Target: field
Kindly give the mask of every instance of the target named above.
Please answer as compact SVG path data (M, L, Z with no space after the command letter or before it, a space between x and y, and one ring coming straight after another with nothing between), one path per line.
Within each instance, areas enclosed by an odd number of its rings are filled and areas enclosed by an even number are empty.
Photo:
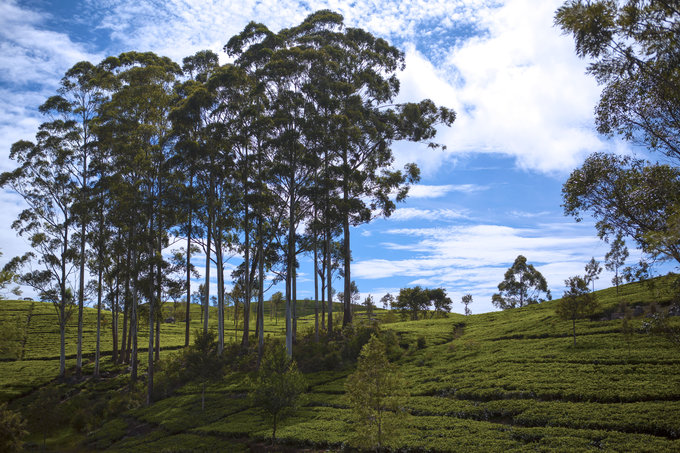
M555 314L556 301L503 312L383 323L380 329L393 332L399 346L396 362L409 390L401 434L390 439L387 446L396 451L586 451L602 449L609 451L680 451L680 357L678 348L666 340L640 331L649 310L664 310L673 297L669 278L658 279L654 290L640 283L621 286L618 296L614 288L598 291L599 311L592 319L577 321L577 347L572 346L571 321L561 321ZM152 405L130 405L120 416L105 418L78 432L69 426L51 434L46 445L56 450L168 451L262 451L272 431L248 402L248 372L230 370L222 379L207 386L205 411L201 410L201 386L196 382L184 386ZM54 380L58 366L58 332L52 306L39 302L1 301L0 323L17 326L14 336L21 360L4 359L0 376L1 398L20 410L36 398L36 389ZM352 368L306 373L308 387L303 408L282 423L276 435L291 451L341 450L347 447L353 429L343 385ZM81 399L125 387L126 375L111 373L111 378L95 382L88 380L75 384ZM184 323L163 324L161 339L165 358L184 345ZM606 320L623 300L643 313L632 319L633 333L624 337L621 319ZM92 354L95 310L86 311L86 353ZM301 307L300 332L313 327L312 303ZM270 337L283 335L283 319L274 324L267 312L265 330ZM68 336L68 366L74 365L75 325L72 319ZM103 348L111 354L110 326L105 329ZM38 446L40 434L32 433L28 441ZM192 306L192 319L198 320L201 308ZM227 338L234 338L233 323L228 322ZM378 311L378 318L395 318L394 314ZM139 345L144 348L148 342L143 333Z

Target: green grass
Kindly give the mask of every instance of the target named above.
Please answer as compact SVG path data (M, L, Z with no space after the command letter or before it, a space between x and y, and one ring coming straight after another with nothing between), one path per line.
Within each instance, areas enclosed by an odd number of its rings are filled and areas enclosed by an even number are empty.
M411 395L404 403L408 415L404 417L402 435L387 441L391 448L406 451L593 451L680 451L680 352L669 341L640 332L644 316L633 319L634 334L628 339L623 336L621 320L599 321L601 317L617 310L621 301L650 308L652 302L662 308L672 300L670 278L660 278L653 291L643 284L628 285L598 291L599 311L592 319L577 321L577 347L573 346L570 321L558 320L554 310L558 301L502 312L388 323L381 328L393 332L402 355L396 362ZM169 397L147 407L140 406L123 412L80 438L67 431L61 444L56 433L48 444L55 449L84 445L88 448L116 451L245 451L262 449L271 435L271 429L253 409L247 397L247 373L229 371L223 380L208 385L205 411L200 410L200 384L185 385ZM1 301L0 322L23 323L23 337L12 340L23 346L23 360L5 360L0 371L0 399L10 400L16 408L27 398L16 399L53 379L58 368L58 329L49 320L54 308L42 303ZM303 408L280 425L277 434L281 442L295 448L342 450L352 433L349 410L344 397L344 382L351 370L319 372L305 375L309 387ZM184 323L162 325L161 338L166 357L184 343ZM304 317L297 322L300 330L313 328L312 304L299 307ZM272 338L283 334L283 320L271 321L267 312L265 330ZM86 310L86 352L92 353L93 310ZM69 356L75 353L73 318L69 325ZM192 328L199 328L200 307L192 306ZM122 375L108 387L116 390L125 385L126 377ZM228 320L226 338L234 341L233 321ZM89 390L90 394L107 391L103 381ZM103 348L111 351L109 326ZM146 347L146 336L142 333L139 346Z

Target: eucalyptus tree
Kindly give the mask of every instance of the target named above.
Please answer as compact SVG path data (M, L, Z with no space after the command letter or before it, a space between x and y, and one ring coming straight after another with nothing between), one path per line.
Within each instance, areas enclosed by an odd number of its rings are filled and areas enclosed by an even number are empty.
M73 157L70 147L72 127L60 118L51 122L43 123L36 135L36 142L20 141L13 144L10 153L10 159L15 160L19 166L14 170L0 175L0 187L9 188L20 195L28 207L22 211L12 225L18 234L27 238L33 250L22 257L14 257L5 269L17 273L26 265L31 266L27 272L20 274L19 280L39 292L41 299L52 302L56 308L60 333L60 361L59 376L65 376L65 328L73 307L73 295L70 283L72 273L78 262L78 251L72 237L74 226L74 204L79 196L79 191L70 171ZM29 261L36 258L42 269L33 269Z
M160 306L163 261L162 250L167 243L167 230L174 222L174 213L172 207L167 201L168 191L172 184L173 175L169 157L173 144L169 114L174 98L173 88L180 71L179 66L166 57L160 57L152 53L126 52L117 57L110 57L101 62L101 68L111 73L115 77L110 87L112 92L109 100L102 106L99 132L104 136L103 143L109 148L113 166L128 195L132 195L132 203L121 199L128 213L133 261L133 270L141 272L140 263L148 272L140 279L136 271L133 275L132 333L133 337L131 383L137 380L137 298L140 291L149 303L149 340L148 389L147 402L150 402L153 389L153 351L155 307Z
M76 374L80 377L82 366L83 304L84 306L86 255L86 230L89 221L89 193L91 182L89 165L96 141L91 125L97 114L97 110L105 98L100 82L102 71L90 62L82 61L77 63L67 71L61 81L56 95L49 98L38 108L41 112L60 124L64 129L63 152L71 154L65 161L65 167L69 172L79 193L74 202L74 210L79 228L77 239L79 245L78 317L76 364Z
M212 100L207 88L207 82L211 75L219 66L218 56L213 52L205 50L183 59L182 69L187 80L176 87L179 99L171 114L174 130L178 141L176 145L179 159L178 165L185 177L185 186L182 192L182 203L184 210L184 218L179 233L185 235L187 240L186 269L186 310L185 347L189 347L190 341L191 263L192 241L197 234L195 222L201 192L196 189L196 178L198 174L200 165L206 150L206 126L209 122L209 117Z
M232 38L225 47L230 55L236 57L236 64L248 71L255 80L259 80L269 101L268 111L271 118L268 141L272 148L273 156L270 176L271 186L278 199L278 205L285 209L286 238L280 243L285 244L286 274L286 350L292 355L293 328L291 304L295 302L295 268L297 249L296 227L302 219L304 188L309 185L313 174L313 156L306 152L304 132L306 121L311 121L309 107L303 92L303 86L310 83L307 66L311 51L300 45L300 40L308 38L315 32L309 21L300 26L282 30L277 35L268 30L264 25L251 23L238 35ZM324 23L318 22L313 25L323 29Z

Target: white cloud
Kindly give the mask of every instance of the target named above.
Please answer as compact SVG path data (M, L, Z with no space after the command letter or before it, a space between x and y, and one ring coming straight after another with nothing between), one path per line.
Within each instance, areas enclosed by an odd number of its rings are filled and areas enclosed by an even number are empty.
M493 310L490 298L507 269L518 255L523 255L543 273L555 294L562 294L564 279L572 275L582 274L585 263L594 255L601 258L607 250L606 245L592 235L592 225L568 224L557 223L529 228L516 228L494 225L454 226L438 228L391 229L386 232L400 239L398 243L382 244L387 249L408 252L411 257L402 259L391 259L377 258L357 261L352 268L353 276L360 279L406 278L408 285L443 286L452 294L472 293L478 303L476 312Z
M488 187L475 184L445 185L425 185L419 184L410 187L408 196L411 198L440 198L452 192L458 192L468 194L483 191L488 189Z
M401 77L404 99L432 98L439 104L455 108L459 116L451 129L442 129L437 139L449 148L444 152L425 152L414 146L399 149L399 162L416 161L428 171L436 170L447 158L460 153L491 152L514 156L520 167L545 172L565 172L571 170L590 152L613 147L596 134L593 124L593 108L600 92L593 78L585 74L586 63L576 58L571 37L561 35L560 30L552 26L554 12L563 1L506 0L500 7L482 9L479 27L488 31L452 45L445 65L436 67L412 45L407 50L407 66Z
M389 219L398 221L415 220L442 220L463 219L468 217L468 210L442 209L430 209L408 208L400 208L395 210L389 218Z

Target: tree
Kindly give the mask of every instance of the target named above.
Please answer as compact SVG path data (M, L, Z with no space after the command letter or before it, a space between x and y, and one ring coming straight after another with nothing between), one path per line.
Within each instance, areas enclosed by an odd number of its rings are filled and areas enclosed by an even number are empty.
M389 309L394 302L394 297L390 293L386 293L380 300L381 304L382 302L383 308L385 310Z
M533 265L529 264L524 256L520 255L516 258L513 264L506 272L504 276L504 280L498 285L499 293L492 295L492 301L495 306L504 310L542 302L545 301L538 296L543 292L548 301L552 298L545 279L542 275Z
M391 306L400 310L404 318L409 312L412 320L417 320L419 312L427 310L429 300L427 292L420 286L416 286L412 288L401 288L399 294L396 299L396 300Z
M562 298L557 305L557 313L560 318L572 321L574 347L576 346L576 335L575 324L577 319L589 316L594 312L597 307L596 299L594 293L589 292L587 283L585 279L579 276L573 276L564 281L567 288Z
M372 317L375 306L375 304L373 301L373 297L369 294L365 299L363 303L363 304L366 309L367 319L371 320L369 319Z
M301 403L301 396L306 387L304 377L298 370L295 361L290 359L284 346L277 341L268 347L265 352L256 378L251 384L250 396L253 404L272 425L272 445L276 440L276 431L279 422L297 408Z
M437 288L433 289L426 290L427 296L429 301L427 305L431 305L434 309L432 316L447 316L448 311L450 313L452 301L446 294L446 290L442 288Z
M403 400L405 396L404 383L395 366L389 363L386 354L385 346L374 333L368 342L363 347L359 357L356 371L348 377L345 386L346 395L352 414L356 443L363 449L374 449L381 450L386 440L391 439L398 431L403 414Z
M37 255L38 264L43 266L43 270L30 270L19 277L20 281L38 291L42 299L53 303L57 311L60 334L60 377L65 374L65 327L71 313L72 303L72 293L69 279L79 256L72 237L74 218L73 207L78 195L77 188L70 175L71 154L68 150L70 127L60 120L42 124L36 136L36 143L21 141L12 144L9 159L16 160L19 165L15 170L0 175L0 187L8 187L20 195L28 207L21 212L12 226L19 234L28 238L33 251L21 257L14 257L3 270L19 274L19 270Z
M587 70L604 86L596 112L596 121L599 132L611 136L615 134L633 142L664 153L674 159L680 159L680 122L677 115L680 110L680 75L677 70L680 53L678 42L678 27L680 23L680 9L676 1L650 0L568 0L556 11L555 22L565 33L573 35L576 45L576 53L581 57L593 59Z
M201 402L201 410L204 411L205 401L205 391L208 381L220 378L223 374L223 364L218 354L218 347L215 332L211 330L207 332L201 330L197 330L194 335L194 344L189 348L185 354L186 369L191 376L200 381L202 385Z
M587 284L592 283L592 290L594 293L594 284L595 280L599 279L599 275L603 270L599 262L592 257L590 261L586 264L585 269L586 273L584 278Z
M605 267L610 271L614 271L615 275L611 282L616 286L617 296L619 291L619 285L622 281L622 276L619 275L619 269L621 269L629 255L629 252L621 235L618 235L614 241L612 241L610 251L605 256Z
M468 306L473 302L473 299L471 294L467 294L463 296L461 301L464 305L465 307L464 314L467 316L471 314L471 311Z
M283 296L282 292L278 291L273 294L272 295L270 299L270 306L272 310L275 314L276 323L278 323L278 316L279 306L283 300Z
M574 217L578 223L586 212L597 221L596 228L600 239L606 239L622 235L631 238L644 252L661 259L673 259L680 264L680 216L680 169L666 165L654 164L627 156L622 157L600 153L595 153L588 157L581 167L573 171L562 189L564 213Z

